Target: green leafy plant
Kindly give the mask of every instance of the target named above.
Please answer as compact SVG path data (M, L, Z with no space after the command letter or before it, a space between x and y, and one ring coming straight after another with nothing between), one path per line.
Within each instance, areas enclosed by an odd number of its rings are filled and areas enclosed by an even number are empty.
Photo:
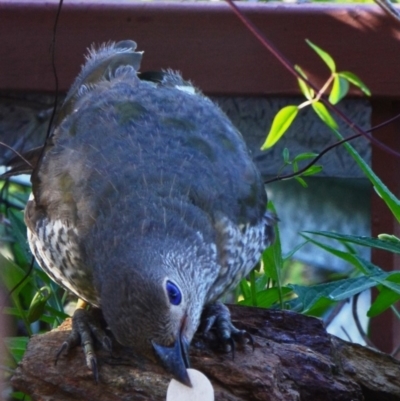
M324 244L320 241L311 238L306 234L313 234L321 237L333 239L349 248L349 245L355 244L371 248L375 248L398 254L400 254L400 243L396 237L390 239L390 241L378 238L362 237L326 232L311 232L303 234L304 238L325 250L346 261L352 264L360 274L360 276L343 280L334 284L339 288L333 288L335 293L327 292L328 286L323 285L315 289L319 295L334 300L339 300L347 298L372 287L377 287L379 294L371 306L368 312L368 317L375 317L389 308L391 308L396 315L400 316L394 304L400 299L400 272L385 272L379 267L351 252L347 251L342 251ZM344 287L349 288L350 292L346 291Z
M347 95L350 84L356 86L368 96L371 95L370 90L354 73L347 71L338 72L336 68L336 64L332 57L325 51L310 41L306 40L307 44L311 47L324 62L330 70L330 75L320 90L317 92L307 83L308 77L300 66L296 65L295 68L299 75L297 79L299 87L306 100L299 105L289 105L282 108L276 115L273 120L265 141L260 150L267 150L276 144L282 137L292 124L300 111L306 107L311 106L316 114L328 127L337 132L338 126L335 120L321 99L330 88L328 99L331 104L335 105ZM299 173L299 169L298 163L317 156L316 154L307 152L297 155L291 162L289 159L289 151L285 149L283 155L283 166L281 170L288 165L293 165L293 173L298 173L293 176L302 186L306 187L307 185L303 177L317 174L322 171L322 167L318 165L313 165Z
M308 106L311 106L320 119L329 127L334 130L338 129L337 123L325 106L320 100L327 90L331 87L328 99L331 104L335 105L347 95L349 89L349 85L352 84L362 90L367 96L371 95L370 90L354 73L346 71L341 72L337 72L335 63L332 57L325 51L310 41L306 40L307 44L312 48L325 63L331 72L329 77L317 94L306 82L308 78L300 66L295 66L296 71L305 79L298 78L298 83L301 91L307 100L299 105L290 105L286 106L279 111L274 118L269 132L261 149L265 150L273 146L284 134L294 121L300 110Z
M16 368L24 353L31 335L46 331L59 325L67 316L64 312L63 306L65 302L65 292L54 283L50 279L37 265L33 263L32 256L28 248L25 225L22 211L30 193L30 184L17 179L0 182L0 214L4 223L0 227L0 281L2 288L8 295L5 305L1 305L0 313L8 315L11 328L10 336L4 340L8 352L6 356L7 369L11 371ZM29 401L30 397L18 392L12 394L12 399L22 399ZM9 375L8 370L4 374Z
M310 286L296 284L281 286L280 280L274 280L286 258L275 256L280 253L279 229L277 232L278 242L264 253L261 264L255 274L255 279L250 278L246 283L241 283L241 295L243 299L239 302L248 305L265 306L280 305L299 312L319 316L335 303L347 299L373 287L377 288L379 294L372 304L368 312L369 317L376 316L390 308L400 319L400 313L394 305L400 300L400 272L385 272L378 266L360 257L354 249L353 245L375 248L398 254L400 250L400 239L391 234L380 234L378 238L360 237L328 232L306 232L301 234L305 241L313 244L347 262L355 268L348 278ZM330 87L328 99L331 104L335 105L347 95L351 83L370 96L370 91L362 81L352 72L337 72L336 65L332 57L325 51L310 41L306 42L327 65L331 75L318 93L306 83L307 77L299 66L294 67L304 79L298 78L298 84L306 100L298 106L291 105L285 107L278 112L273 121L265 142L262 147L263 150L270 148L281 138L293 122L301 109L307 106L311 106L320 119L329 127L358 165L392 213L398 222L400 222L400 201L386 186L352 146L344 141L337 124L324 104L320 101ZM296 174L299 170L298 162L320 157L314 153L305 153L297 156L290 160L288 148L283 150L283 168L292 164L294 173L290 177L295 179L305 186L304 180ZM310 175L319 172L322 167L311 164L302 171L300 175ZM339 243L337 247L329 246L314 237L334 239ZM269 269L272 253L274 256L275 266L271 273ZM270 288L265 289L266 284L273 282ZM287 302L283 302L284 296Z
M298 155L293 158L294 159L290 161L289 150L290 149L284 148L283 153L283 164L279 171L277 175L279 176L282 170L286 167L290 165L293 167L293 171L298 174L294 175L293 178L300 183L303 187L307 187L307 183L302 177L310 176L317 174L322 171L322 165L313 165L307 168L299 174L299 163L308 160L313 159L319 155L312 152L305 152Z
M292 293L291 289L282 285L282 270L284 265L291 255L283 257L281 249L281 243L280 239L279 228L276 226L276 238L274 243L268 248L264 252L258 265L250 274L249 279L244 279L240 282L239 289L239 299L238 303L242 305L262 307L270 307L278 303L283 308L285 302ZM272 212L276 212L272 202L268 202L268 209Z

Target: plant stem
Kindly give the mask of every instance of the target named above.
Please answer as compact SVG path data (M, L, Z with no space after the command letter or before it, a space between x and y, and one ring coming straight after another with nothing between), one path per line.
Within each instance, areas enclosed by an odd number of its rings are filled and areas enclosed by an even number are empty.
M251 292L252 306L257 306L257 298L256 289L255 274L255 270L253 269L250 273L250 286Z

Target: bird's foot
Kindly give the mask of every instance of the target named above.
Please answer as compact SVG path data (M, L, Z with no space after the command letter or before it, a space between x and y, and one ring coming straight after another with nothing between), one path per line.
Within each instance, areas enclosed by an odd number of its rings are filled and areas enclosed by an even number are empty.
M250 343L254 350L254 341L252 336L245 330L241 330L235 327L232 322L230 312L227 306L220 302L215 302L217 303L210 304L205 307L202 314L200 329L206 339L210 341L212 345L222 348L225 352L232 352L232 356L234 359L235 349L235 342L242 344Z
M106 335L105 331L101 327L101 321L102 317L99 309L92 308L88 310L81 306L78 306L73 315L72 320L72 330L68 337L61 346L56 355L55 364L63 353L68 354L69 351L79 345L82 346L85 356L87 366L92 372L96 382L98 382L99 377L98 372L98 367L94 344L97 342L101 344L103 348L110 352L112 349L112 345L110 337Z

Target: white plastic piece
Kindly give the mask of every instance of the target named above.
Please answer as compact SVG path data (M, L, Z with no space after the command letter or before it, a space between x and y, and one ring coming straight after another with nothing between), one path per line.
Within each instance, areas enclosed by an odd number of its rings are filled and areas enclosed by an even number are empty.
M192 386L193 387L188 387L179 382L174 379L172 379L168 387L166 401L214 401L214 391L210 381L203 373L194 369L187 369L188 373Z

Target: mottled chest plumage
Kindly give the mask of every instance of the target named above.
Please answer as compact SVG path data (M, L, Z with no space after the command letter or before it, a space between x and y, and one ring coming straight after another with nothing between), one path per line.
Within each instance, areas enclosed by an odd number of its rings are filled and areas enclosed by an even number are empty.
M100 305L100 300L93 284L93 272L84 263L82 259L82 251L79 245L79 241L77 228L73 226L69 220L54 220L44 217L35 218L35 204L31 197L25 209L25 219L28 224L28 240L31 250L42 269L59 285L72 292L77 296L93 305Z

